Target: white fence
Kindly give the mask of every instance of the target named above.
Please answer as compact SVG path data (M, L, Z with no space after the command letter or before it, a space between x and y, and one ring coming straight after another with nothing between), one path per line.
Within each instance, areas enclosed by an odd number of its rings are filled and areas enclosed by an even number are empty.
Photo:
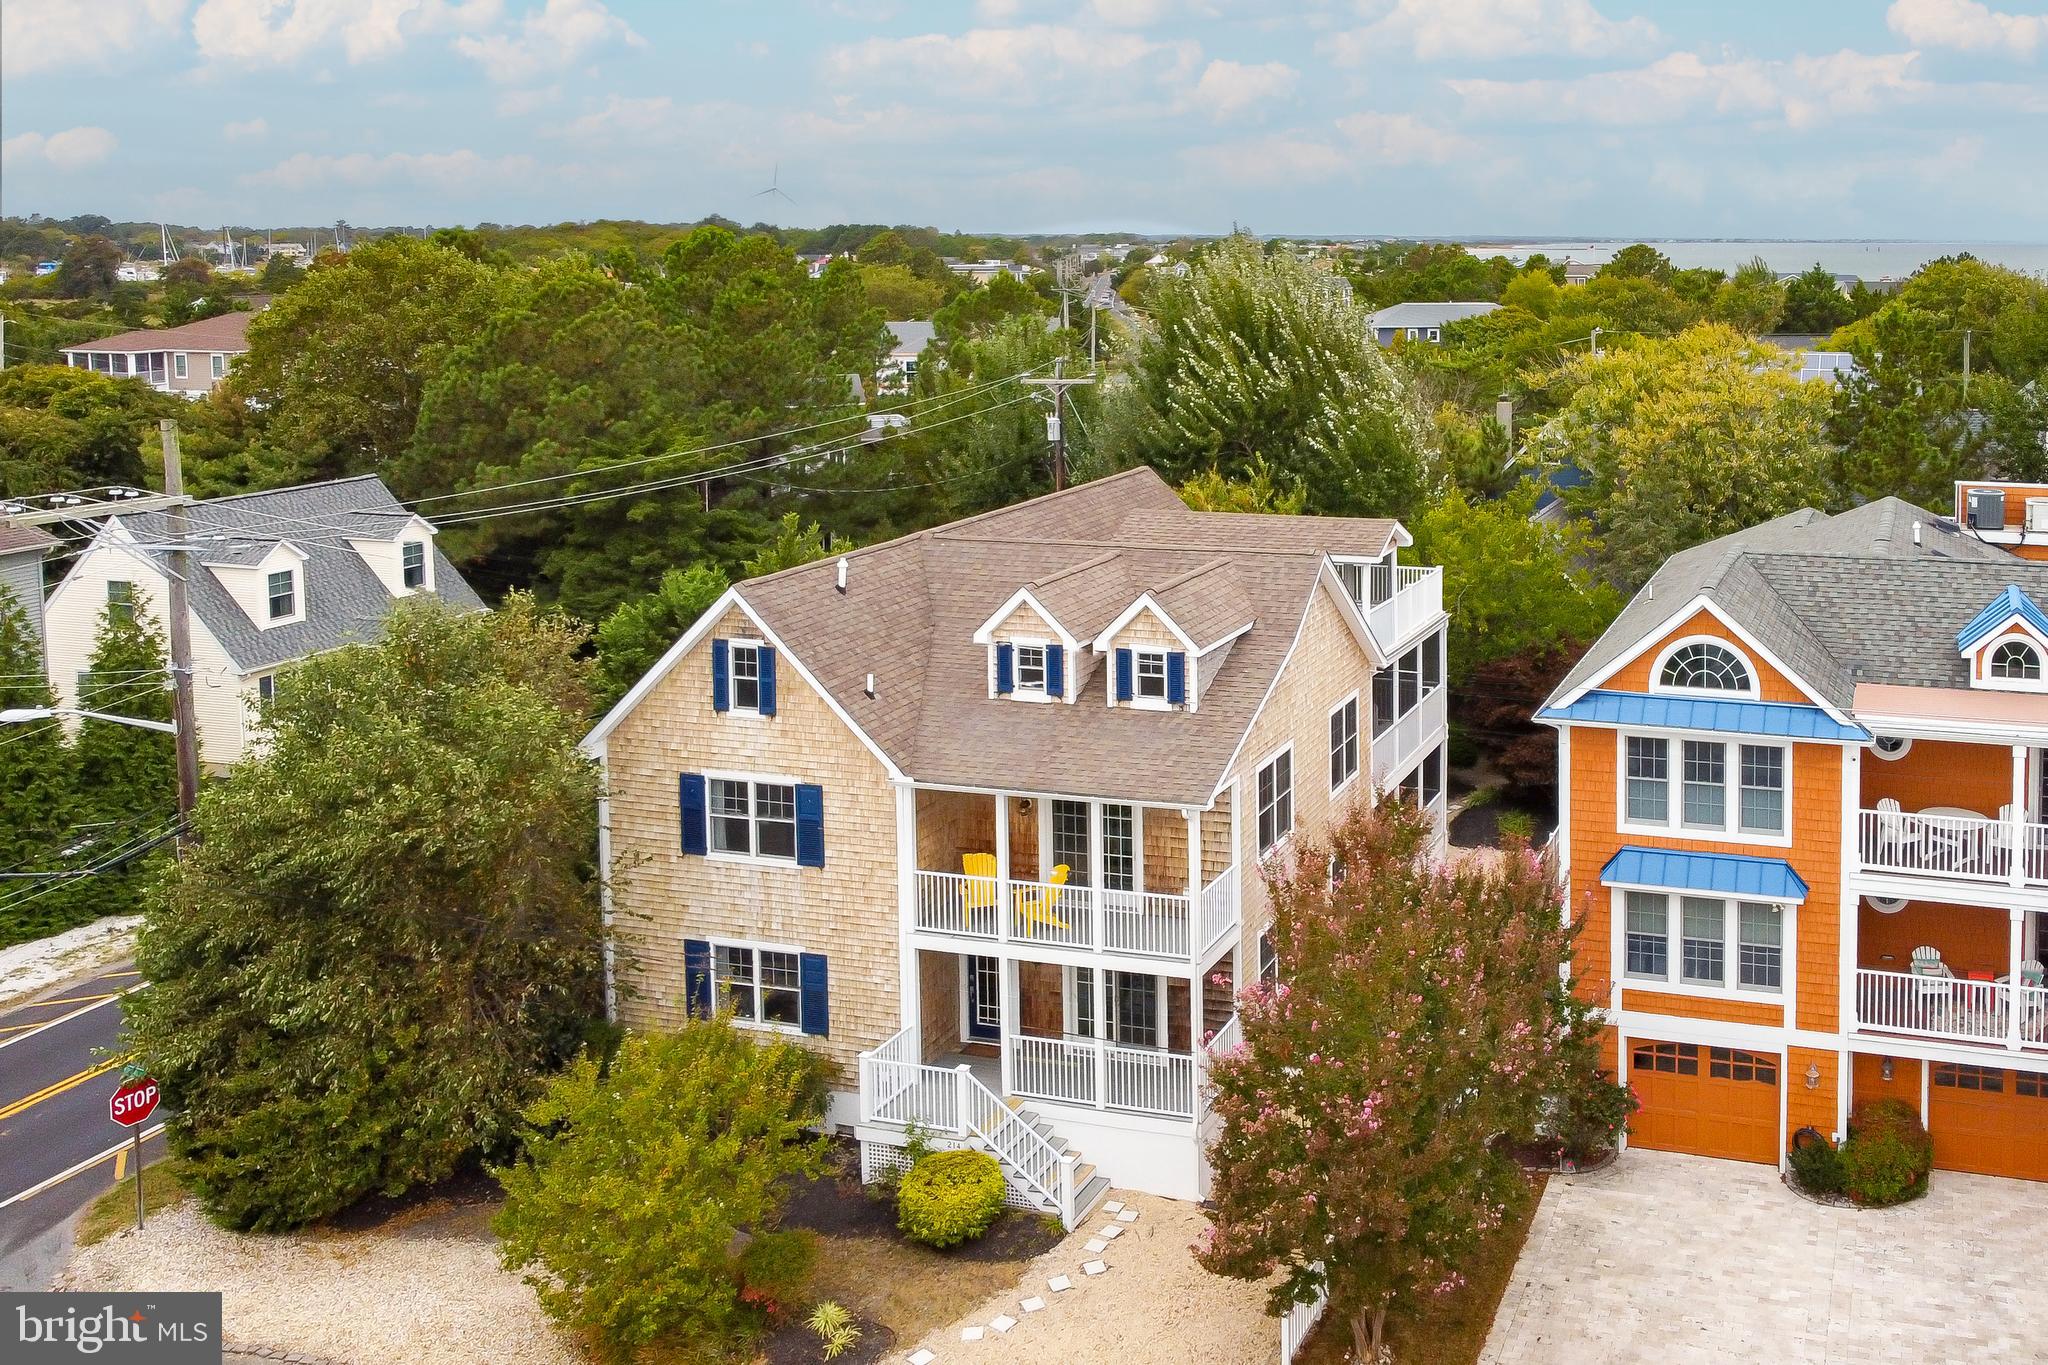
M1308 1338L1312 1329L1320 1319L1327 1305L1327 1299L1320 1295L1313 1303L1292 1305L1280 1321L1280 1353L1281 1365L1290 1365Z
M1239 912L1237 868L1233 866L1204 888L1200 900L1199 936L1190 897L1179 894L1115 890L924 870L915 872L915 925L920 930L994 942L1013 942L1187 961L1213 946L1236 926Z
M1435 690L1420 697L1416 706L1373 737L1371 743L1371 771L1376 782L1382 785L1396 781L1408 773L1447 732L1447 688L1440 684Z
M1195 1059L1193 1054L1119 1046L1102 1040L1040 1037L1017 1034L1006 1039L1011 1058L1010 1088L1019 1096L1079 1106L1122 1110L1178 1118L1193 1118L1196 1111Z

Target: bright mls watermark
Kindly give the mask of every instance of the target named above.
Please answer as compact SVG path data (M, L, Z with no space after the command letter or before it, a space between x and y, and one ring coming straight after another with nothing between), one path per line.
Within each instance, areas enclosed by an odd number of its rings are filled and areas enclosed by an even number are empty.
M221 1360L222 1295L216 1292L136 1293L9 1293L0 1293L0 1359L11 1365L43 1365L47 1362L75 1362L83 1358L120 1365L146 1361L153 1365L217 1365Z

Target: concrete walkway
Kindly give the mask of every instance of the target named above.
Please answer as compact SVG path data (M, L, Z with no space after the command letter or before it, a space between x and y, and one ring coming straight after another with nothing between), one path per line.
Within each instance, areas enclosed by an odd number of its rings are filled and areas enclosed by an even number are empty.
M1928 1197L1897 1209L1869 1212L1818 1206L1791 1193L1769 1167L1636 1150L1602 1174L1573 1178L1552 1177L1480 1359L1482 1365L1731 1365L1735 1362L1823 1362L1833 1365L1949 1360L1985 1365L2048 1360L2048 1276L2042 1248L2048 1236L2048 1185L1936 1171Z

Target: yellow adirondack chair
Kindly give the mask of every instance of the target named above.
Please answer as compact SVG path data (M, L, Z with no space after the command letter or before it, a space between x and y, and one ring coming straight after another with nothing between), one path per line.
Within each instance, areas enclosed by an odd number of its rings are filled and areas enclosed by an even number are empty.
M968 853L962 855L963 871L966 877L964 892L964 908L970 915L976 912L993 911L998 904L997 881L998 861L993 853Z
M1016 893L1016 912L1026 928L1050 929L1065 932L1069 927L1066 921L1051 912L1059 888L1064 887L1070 872L1068 865L1062 864L1054 866L1048 885L1020 888Z

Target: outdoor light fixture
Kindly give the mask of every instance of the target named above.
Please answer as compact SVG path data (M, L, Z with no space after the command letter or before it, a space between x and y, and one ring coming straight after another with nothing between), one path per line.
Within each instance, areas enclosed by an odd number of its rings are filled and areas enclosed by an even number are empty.
M1816 1062L1810 1062L1805 1072L1805 1086L1810 1090L1818 1089L1821 1078L1821 1072Z
M1894 1065L1892 1059L1887 1057L1881 1060L1881 1079L1886 1082L1892 1081L1894 1074Z

